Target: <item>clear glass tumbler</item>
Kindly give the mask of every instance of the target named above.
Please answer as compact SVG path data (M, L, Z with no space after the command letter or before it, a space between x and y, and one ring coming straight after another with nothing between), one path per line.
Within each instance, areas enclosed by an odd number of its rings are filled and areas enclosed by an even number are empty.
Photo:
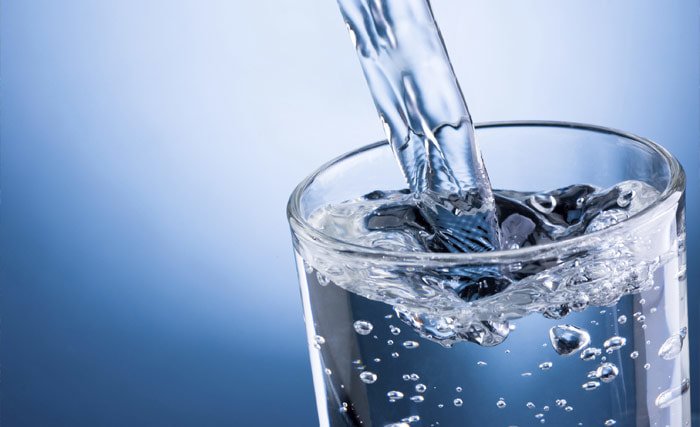
M569 123L512 122L477 125L476 135L494 188L537 192L583 183L606 188L628 180L642 181L659 191L649 205L623 220L611 222L597 231L548 244L484 253L397 252L364 247L337 239L311 225L307 219L317 208L353 199L377 190L398 190L407 187L387 143L375 143L333 160L309 176L295 189L287 206L299 276L320 425L326 426L538 426L689 426L690 408L685 252L684 174L678 162L665 150L651 141L611 129ZM513 279L513 284L501 291L475 299L457 298L446 283L474 269L497 269ZM438 341L429 337L459 331L470 339ZM554 348L573 343L586 348L569 355Z

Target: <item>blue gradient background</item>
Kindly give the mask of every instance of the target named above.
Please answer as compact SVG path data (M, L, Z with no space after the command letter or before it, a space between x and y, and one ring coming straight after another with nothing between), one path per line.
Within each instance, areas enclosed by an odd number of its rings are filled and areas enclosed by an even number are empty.
M285 213L286 200L294 185L326 159L383 137L359 68L334 1L119 0L6 0L0 14L1 127L0 284L0 414L2 426L136 426L313 425L317 423L302 318ZM588 122L627 130L659 141L680 158L688 173L689 284L691 297L691 334L700 328L699 249L700 26L698 1L619 0L499 2L433 0L433 4L475 120L548 119ZM700 339L692 338L692 360L695 365L694 405L700 412Z

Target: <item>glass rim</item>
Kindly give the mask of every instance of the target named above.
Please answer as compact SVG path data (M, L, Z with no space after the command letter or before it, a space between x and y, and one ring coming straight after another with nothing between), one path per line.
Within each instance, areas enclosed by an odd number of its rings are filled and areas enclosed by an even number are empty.
M639 144L651 150L662 158L669 169L669 182L664 190L653 203L626 219L605 229L582 235L544 244L514 249L500 249L495 251L462 253L432 252L423 251L419 252L394 251L368 247L345 241L326 234L310 225L301 213L301 199L305 191L321 173L350 158L385 145L390 145L387 139L360 147L337 157L325 163L304 179L293 190L287 205L287 217L294 234L312 240L315 244L330 250L356 256L419 265L491 264L535 259L560 250L564 253L574 247L584 247L586 242L593 238L615 233L621 227L643 223L656 212L664 212L676 204L669 204L669 200L672 195L685 189L685 174L682 167L676 158L662 146L648 139L623 131L607 127L573 122L525 120L521 121L495 121L474 124L476 129L532 127L573 129L618 136Z

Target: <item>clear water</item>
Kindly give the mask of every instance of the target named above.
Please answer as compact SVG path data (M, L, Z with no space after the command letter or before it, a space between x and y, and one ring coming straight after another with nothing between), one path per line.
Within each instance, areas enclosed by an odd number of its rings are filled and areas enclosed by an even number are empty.
M418 202L418 207L435 230L435 251L478 252L500 248L500 241L494 211L494 202L488 177L475 140L472 120L450 62L441 36L427 0L338 0L339 4L387 136L411 191Z
M626 182L605 190L581 184L545 193L495 191L496 211L504 240L511 248L533 246L587 234L588 245L572 254L552 254L551 260L479 267L412 271L400 266L372 264L338 254L321 253L301 245L297 246L306 316L319 404L325 408L321 423L336 426L542 426L689 426L688 340L683 249L683 239L672 233L630 232L622 227L600 239L594 232L618 223L646 207L659 193L641 182ZM408 191L375 192L342 204L322 207L309 218L314 227L351 243L401 252L426 251L435 233ZM675 216L658 220L649 230L665 230L677 221Z
M338 0L388 139L409 187L406 191L378 191L344 203L322 207L307 219L312 227L347 243L401 253L424 252L479 252L536 246L587 235L581 246L544 257L499 264L406 267L390 258L369 261L348 251L329 251L300 240L296 245L315 384L322 426L524 426L528 425L689 426L687 327L682 241L675 232L675 218L660 218L651 228L631 233L622 226L600 238L595 232L617 224L639 212L659 196L656 190L640 182L626 181L606 190L582 184L543 193L492 191L476 142L470 115L427 0Z

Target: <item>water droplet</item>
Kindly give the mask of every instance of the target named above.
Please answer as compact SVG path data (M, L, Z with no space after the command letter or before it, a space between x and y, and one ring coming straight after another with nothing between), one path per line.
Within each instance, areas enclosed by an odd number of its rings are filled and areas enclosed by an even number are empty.
M369 371L365 371L361 373L360 372L359 378L360 376L361 381L367 384L372 384L377 381L378 377L375 373Z
M627 321L627 317L624 315L620 315L618 318L618 323L622 325L626 323Z
M639 355L638 351L634 351L630 353L630 358L635 359L636 359L640 356Z
M556 207L557 203L556 199L552 195L546 194L535 194L530 197L529 201L532 207L541 213L546 215L552 213Z
M539 369L544 370L549 370L553 365L553 363L551 362L544 362L539 365Z
M477 364L477 366L486 366L487 364L487 362L483 361L478 361Z
M529 409L533 409L537 406L532 402L527 402L526 407Z
M391 325L390 326L390 332L394 335L399 335L401 333L401 329L395 326Z
M502 398L500 398L497 402L496 404L499 409L502 409L506 407L507 405L504 399Z
M462 387L456 387L456 390L458 393L463 391Z
M420 403L424 401L424 397L419 395L415 395L415 396L410 397L410 400L417 403Z
M612 382L615 379L619 372L618 367L611 363L603 363L597 368L596 373L597 378L606 383Z
M360 335L368 335L372 332L373 326L370 322L362 320L359 320L354 322L353 326L356 332Z
M571 406L567 406L563 409L567 412L571 412L575 409Z
M455 407L460 407L464 404L463 403L462 399L458 398L455 398L453 402Z
M424 393L427 389L426 385L419 383L420 384L416 384L415 388L416 392L420 393Z
M567 402L565 399L557 399L555 402L558 407L562 407L562 408L566 406Z
M618 336L614 336L604 341L604 347L606 352L610 353L621 348L626 345L626 338Z
M680 397L689 390L690 386L689 380L687 378L682 380L680 387L671 388L659 394L655 401L656 406L660 408L665 408L669 406Z
M677 357L681 353L683 344L683 337L679 334L674 334L667 339L661 346L658 352L659 357L661 357L665 360L671 360Z
M404 396L404 394L402 392L394 390L387 392L387 395L390 400L399 400L403 398Z
M558 325L550 329L549 335L552 346L558 354L566 356L574 353L586 347L590 344L590 335L586 330L570 325Z
M600 385L600 382L596 381L590 381L583 384L582 387L584 390L589 391L597 389Z
M393 358L397 358L399 357L399 353L397 352L393 352L392 354L391 352L391 357Z
M407 348L408 349L414 349L419 347L419 343L415 341L406 341L404 342L403 343L403 347Z
M594 347L590 347L583 350L580 355L580 358L585 361L589 361L593 360L602 353L601 349Z
M325 371L325 374L330 376L331 374L332 376L332 370L328 368L325 368L324 373Z
M616 421L613 419L609 419L605 421L604 424L607 427L612 426L616 424Z
M645 370L649 370L651 367L650 363L647 363L643 366Z
M327 286L330 282L331 281L319 272L316 272L316 274L317 282L322 286Z

